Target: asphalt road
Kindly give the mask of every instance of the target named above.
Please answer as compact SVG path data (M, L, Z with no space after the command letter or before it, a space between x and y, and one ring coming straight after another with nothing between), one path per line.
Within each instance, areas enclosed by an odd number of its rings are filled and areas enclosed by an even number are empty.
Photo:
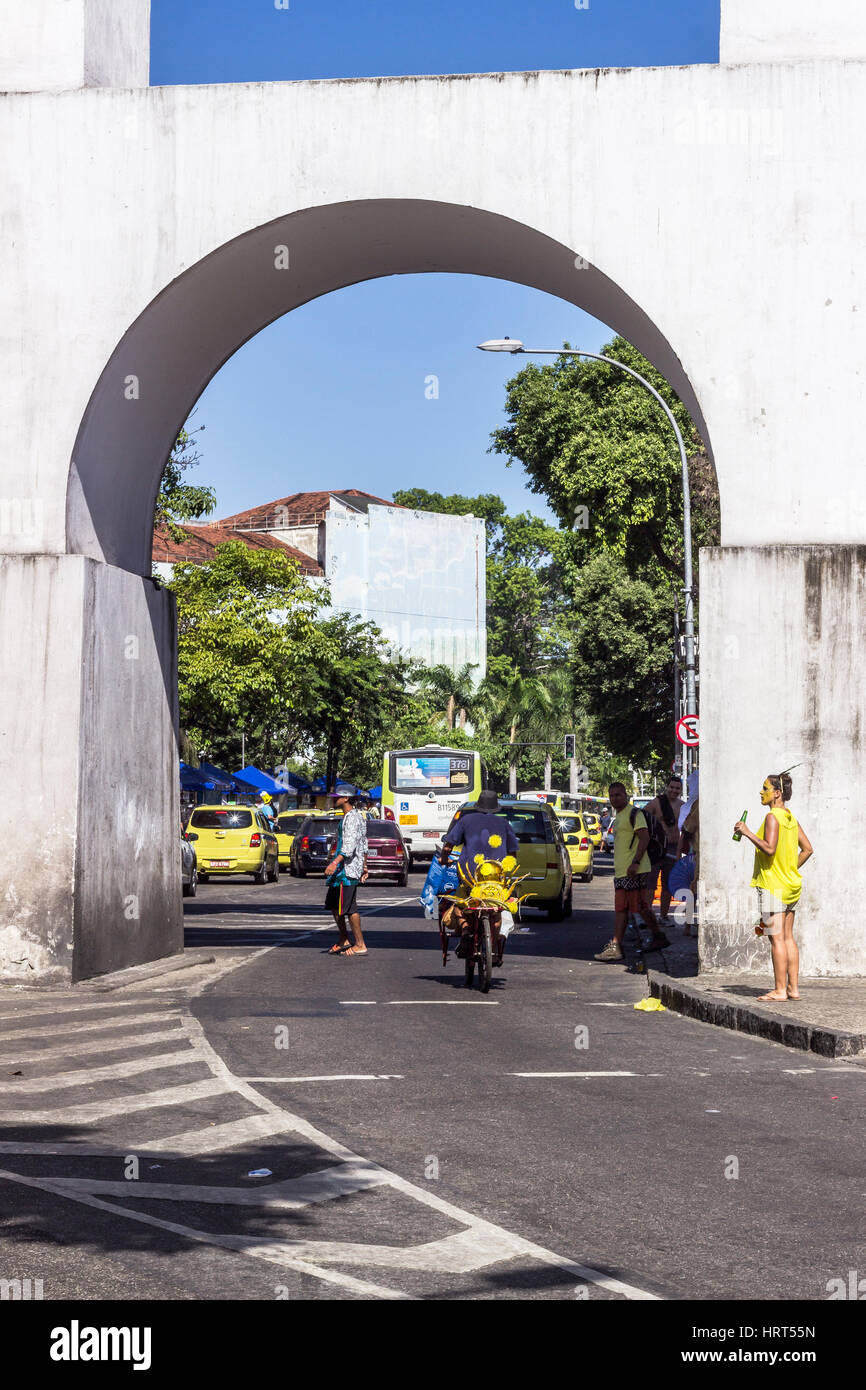
M417 905L418 875L407 890L383 885L363 889L367 957L333 957L321 879L208 883L187 906L188 945L212 948L219 966L88 999L0 996L0 1214L4 1225L0 1278L43 1278L45 1298L296 1299L368 1298L826 1300L828 1281L866 1267L863 1238L862 1130L866 1068L822 1061L673 1015L633 1010L647 990L643 978L590 959L610 935L610 868L602 862L593 885L575 884L575 916L557 925L528 910L488 996L464 989L461 962L442 963L438 934Z

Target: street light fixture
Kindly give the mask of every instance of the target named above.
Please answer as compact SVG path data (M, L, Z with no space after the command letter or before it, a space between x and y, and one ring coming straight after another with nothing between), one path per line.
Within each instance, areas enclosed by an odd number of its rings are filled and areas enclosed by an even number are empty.
M684 674L686 715L697 715L695 669L695 648L693 594L693 574L691 520L691 502L687 455L682 435L674 415L663 398L647 379L635 370L612 358L584 350L562 349L553 350L527 349L521 340L508 338L490 340L478 345L480 350L529 355L567 355L601 361L626 373L641 383L662 408L674 431L680 455L684 504L683 525L684 553L684 613L683 626L685 650L685 667ZM685 748L686 773L689 769L690 750Z

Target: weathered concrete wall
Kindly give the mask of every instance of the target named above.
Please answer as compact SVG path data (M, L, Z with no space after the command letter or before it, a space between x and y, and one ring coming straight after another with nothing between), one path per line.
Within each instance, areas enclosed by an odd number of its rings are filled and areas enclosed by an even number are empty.
M93 562L87 567L84 600L87 640L82 691L82 764L79 775L78 892L74 942L74 978L83 978L164 956L182 949L182 914L179 841L180 821L177 730L177 663L174 597L146 579Z
M145 579L77 556L2 557L0 564L0 824L0 977L31 983L66 982L173 953L182 947L176 723L176 654L173 598Z
M701 682L701 868L704 895L701 967L711 971L769 969L769 945L753 935L757 915L755 890L748 887L755 853L751 844L732 842L733 824L748 806L748 825L756 831L764 814L759 793L765 776L795 765L791 808L806 830L816 853L803 869L804 889L796 926L803 973L819 975L866 974L866 936L859 927L866 888L866 864L858 848L866 839L866 801L862 795L866 751L866 547L781 546L703 550L701 556L701 667L710 678Z
M36 497L44 507L44 551L74 549L144 572L148 524L147 505L177 427L214 372L248 335L311 297L373 275L425 270L489 273L535 285L594 312L645 350L703 420L719 474L725 544L861 540L864 520L850 507L828 516L817 457L835 458L841 485L860 495L849 444L866 426L862 244L866 229L866 189L859 177L866 91L860 63L803 64L273 84L17 95L0 102L0 137L17 197L0 211L0 272L8 347L0 354L0 498ZM29 471L19 469L22 440L29 440ZM783 473L789 484L781 499L773 479Z
M724 63L759 63L833 58L845 60L866 58L866 10L860 0L823 0L819 7L814 0L721 0L720 61Z
M82 643L85 560L77 556L37 557L4 557L0 557L0 856L0 974L5 978L49 982L71 978L73 959L73 927L71 907L74 897L78 809Z
M149 79L150 0L0 0L0 91L39 91L97 86L132 87L147 86Z

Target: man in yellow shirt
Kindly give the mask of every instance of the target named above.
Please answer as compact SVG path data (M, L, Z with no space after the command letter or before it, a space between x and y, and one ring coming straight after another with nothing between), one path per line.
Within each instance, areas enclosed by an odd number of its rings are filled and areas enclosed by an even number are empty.
M671 943L658 926L649 896L652 877L650 860L646 851L649 840L649 832L644 814L630 805L624 784L616 782L609 786L609 798L615 814L613 823L614 845L615 930L613 938L594 959L605 962L624 961L622 944L630 913L640 916L652 932L652 941L642 949L649 951L657 950Z

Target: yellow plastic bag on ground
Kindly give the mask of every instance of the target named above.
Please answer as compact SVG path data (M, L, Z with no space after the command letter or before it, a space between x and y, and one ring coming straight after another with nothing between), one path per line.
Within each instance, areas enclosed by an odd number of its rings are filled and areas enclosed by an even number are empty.
M633 1007L636 1010L652 1012L667 1011L665 1007L657 997L648 997L635 1003Z

